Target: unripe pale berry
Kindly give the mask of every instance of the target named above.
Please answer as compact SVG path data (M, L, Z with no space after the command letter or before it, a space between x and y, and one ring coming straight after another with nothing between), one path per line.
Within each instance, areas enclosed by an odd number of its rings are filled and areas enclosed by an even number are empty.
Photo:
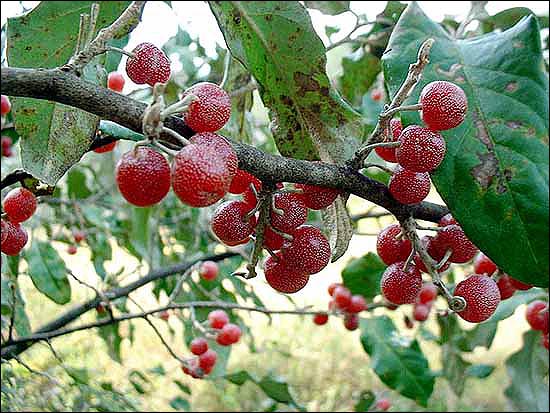
M526 318L529 324L533 330L543 331L544 333L548 333L549 323L549 318L548 303L540 300L535 300L528 305L526 311Z
M327 323L329 317L327 313L318 313L314 315L313 322L318 325L323 325Z
M479 250L466 236L460 225L448 225L438 232L433 241L435 243L443 249L450 249L453 251L448 261L455 263L465 263L471 260L476 255Z
M204 82L193 85L183 93L183 97L191 94L197 97L191 102L184 116L184 120L188 126L196 132L213 132L219 130L226 124L230 117L231 113L231 101L227 92L214 83Z
M126 71L130 79L137 84L146 84L153 86L157 83L165 83L169 80L170 74L170 62L168 58L161 49L150 43L142 43L135 47L132 52L134 56L127 59L126 66Z
M294 293L305 287L309 279L309 276L296 268L288 265L288 263L280 251L275 254L275 259L273 256L269 256L265 262L264 269L266 280L270 286L281 293L290 294Z
M467 98L462 88L453 83L445 81L435 81L426 85L422 90L420 96L420 102L422 106L421 117L424 122L431 129L436 131L447 130L455 127L459 125L464 121L468 108Z
M298 227L306 222L307 218L307 209L302 200L297 194L291 193L278 193L273 196L275 208L282 210L282 215L272 210L270 216L271 225L280 231L287 233L291 233Z
M422 285L422 280L421 275L414 265L410 265L407 271L404 270L404 262L398 262L388 266L388 267L383 274L380 282L382 294L383 294L387 301L398 305L410 303L414 303L420 292Z
M229 317L225 311L221 310L212 310L208 315L208 319L210 327L214 329L220 329L224 327L229 321Z
M296 189L301 189L303 192L299 194L304 203L307 208L315 210L320 210L328 207L334 202L341 191L337 189L297 183L295 186Z
M440 134L423 127L416 125L411 125L404 129L399 137L400 145L396 150L396 155L398 163L405 169L415 172L430 172L438 167L443 160L446 152L446 146L445 141Z
M251 174L243 170L238 169L234 177L231 182L228 192L235 194L241 194L251 187L250 186L252 183L258 192L262 186L261 181Z
M433 302L437 297L438 293L438 290L436 286L432 283L425 283L427 284L423 284L418 297L418 302L421 304L429 304Z
M170 187L170 167L163 155L150 148L143 146L138 146L123 155L117 163L115 174L118 188L123 197L131 204L141 207L151 206L161 201L168 194Z
M319 272L327 266L330 261L331 255L331 249L328 241L321 231L317 228L309 225L302 225L293 232L293 240L283 246L282 253L284 258L290 267L295 268L302 273L311 275Z
M236 325L231 323L227 323L229 324L224 325L218 334L217 338L216 340L218 344L225 346L231 345L236 343L239 341L241 334L241 329Z
M210 349L209 349L204 352L205 353L200 354L198 359L199 361L199 367L205 371L207 371L214 366L217 360L217 354L214 350Z
M375 150L378 155L383 159L388 162L392 162L393 163L397 162L396 152L396 148L386 147L376 147ZM394 142L398 141L403 128L402 124L400 120L396 118L392 118L390 121L390 130L391 138L390 142Z
M346 310L347 312L352 313L359 313L367 309L367 305L366 301L364 297L360 295L353 295L351 298L350 303Z
M498 269L495 263L488 257L484 254L480 252L474 259L474 272L477 274L485 274L491 276Z
M195 355L200 355L204 353L208 350L208 343L206 339L202 337L200 337L192 340L190 344L190 351Z
M510 278L508 275L504 274L498 279L497 284L501 297L501 301L509 298L513 296L516 291L514 287L510 282Z
M108 76L107 83L107 87L112 90L118 92L122 92L125 82L125 80L122 74L118 72L111 72Z
M211 220L211 228L215 235L225 244L229 246L233 246L243 244L248 242L250 236L253 232L256 224L256 219L254 215L246 218L250 210L246 204L240 201L228 201L218 206Z
M204 261L201 265L199 269L199 275L205 280L210 281L216 279L217 276L219 272L219 268L217 263L213 261Z
M31 217L35 212L37 208L37 202L36 197L32 192L27 189L22 187L18 187L9 191L5 197L3 203L3 209L11 222L18 223L25 221Z
M417 321L421 322L426 321L428 317L430 312L430 306L425 304L415 304L413 310L413 318Z
M12 256L19 254L26 244L28 240L28 235L26 231L20 224L2 220L3 223L2 228L3 237L2 235L1 251L7 255Z
M356 330L358 328L359 324L359 318L357 314L346 313L344 317L344 326L347 330L352 331Z
M113 141L102 146L98 147L92 150L96 153L104 153L111 152L116 146L118 141Z
M466 302L466 308L462 311L458 312L458 315L465 320L474 323L479 323L488 319L495 311L500 301L500 293L497 285L493 279L484 275L472 275L457 284L454 292L454 296L461 296Z
M389 265L399 261L405 261L410 254L412 250L411 242L404 236L400 224L394 224L387 227L378 234L376 247L378 255L386 265ZM401 234L400 238L396 237Z
M393 174L390 179L388 186L391 194L396 200L404 204L415 204L420 202L426 198L430 191L431 183L429 173L419 173L407 170L398 165L395 169Z

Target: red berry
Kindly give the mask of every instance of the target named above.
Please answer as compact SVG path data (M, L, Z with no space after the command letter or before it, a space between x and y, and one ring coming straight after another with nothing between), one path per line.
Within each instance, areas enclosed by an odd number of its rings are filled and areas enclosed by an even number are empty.
M462 318L467 321L474 323L479 323L488 319L495 311L500 301L500 293L497 285L492 278L481 275L472 275L459 283L455 288L454 295L462 297L466 302L466 308L457 314Z
M108 76L107 83L107 87L112 90L116 92L122 92L125 82L125 80L122 74L118 72L111 72Z
M429 305L421 304L416 304L414 305L413 314L413 318L417 321L421 322L426 321L428 317L431 309Z
M7 157L11 157L13 153L12 150L12 139L8 136L2 136L1 139L1 152L2 156Z
M344 286L339 286L335 288L332 296L337 307L342 310L347 310L351 304L352 295L349 289Z
M73 235L74 240L76 243L80 243L86 239L86 234L84 231L80 230L74 230L72 235Z
M342 286L342 284L340 283L333 283L329 285L328 290L328 294L331 296L333 296L334 292L337 287Z
M430 283L425 283L427 284L423 284L419 294L418 301L421 304L429 304L433 302L437 297L438 293L438 289L437 288L434 284Z
M169 317L170 319L170 314L167 310L160 312L159 317L161 319L164 321L168 321Z
M36 196L26 188L18 187L9 191L5 197L3 203L3 207L4 211L7 215L9 220L15 223L19 223L27 220L34 214L37 208L37 203Z
M280 231L287 233L292 233L294 229L305 223L307 219L307 209L301 198L297 194L291 193L278 193L273 196L275 207L281 210L283 214L280 214L272 210L270 216L271 225Z
M237 172L232 180L228 191L233 194L241 194L251 187L250 186L252 183L258 192L261 189L262 185L260 180L255 177L251 174L241 169L237 169Z
M344 326L347 330L352 331L356 330L358 328L359 324L359 318L357 314L349 314L349 313L344 315Z
M279 292L289 294L294 293L304 288L309 279L309 276L300 271L294 266L290 266L280 251L274 254L276 258L269 256L265 262L264 269L266 280L270 286Z
M443 160L446 150L446 146L445 141L440 134L423 127L416 125L411 125L404 129L399 138L400 145L396 150L396 155L398 163L405 169L415 172L430 172L437 168Z
M217 358L217 354L213 349L209 349L204 352L205 353L200 354L199 359L199 367L204 370L207 370L211 368L215 365Z
M454 218L451 213L447 214L441 218L438 224L441 228L442 227L450 225L458 225L458 222Z
M127 58L126 67L126 71L130 79L137 84L146 84L153 86L157 83L166 83L170 76L170 62L168 58L161 49L150 43L142 43L135 47L133 51L134 57Z
M116 180L119 190L124 198L131 204L141 207L151 206L161 201L168 194L170 187L170 167L163 155L147 147L141 146L137 146L132 150L124 154L117 163L116 170Z
M412 250L411 242L405 237L399 224L394 224L387 227L378 234L376 247L378 255L386 265L389 265L399 261L405 261L410 254ZM400 238L396 237L401 234Z
M183 93L183 97L192 94L198 98L191 102L184 116L184 119L187 125L196 132L213 132L219 130L226 124L230 117L231 113L231 101L227 92L214 83L204 82L193 85Z
M375 101L379 101L382 99L383 95L383 91L380 89L374 89L371 93L371 98Z
M218 334L217 339L216 338L218 344L225 346L231 345L236 343L239 341L241 334L241 329L235 324L230 323L223 326L223 327Z
M328 207L334 202L341 191L337 189L322 187L313 185L301 184L298 183L294 185L296 189L301 189L303 192L299 194L304 203L307 208L315 210L320 210Z
M467 98L462 88L453 83L445 81L435 81L426 85L422 90L420 96L420 104L422 105L421 116L422 119L430 129L437 131L446 130L453 128L461 124L465 119L468 108Z
M14 256L18 254L23 248L26 244L28 240L28 235L24 228L17 223L13 223L9 221L2 220L2 234L1 251L7 255Z
M220 329L224 327L229 321L229 317L225 311L221 310L213 310L215 311L211 311L208 315L208 320L211 328L216 329Z
M532 288L533 286L522 282L511 277L509 277L509 281L512 286L517 290L528 290Z
M192 340L190 344L190 350L193 354L198 355L200 355L204 353L208 350L208 343L206 339L201 337Z
M266 225L264 232L264 246L269 249L273 251L280 250L285 242L285 239L271 228L270 225Z
M422 280L421 275L414 265L410 265L408 270L404 272L404 262L396 262L398 263L391 264L385 271L382 276L380 284L382 293L388 302L399 305L410 303L414 303L421 290L422 284Z
M366 301L364 297L360 295L352 295L350 304L347 308L346 311L350 313L359 313L367 309L367 305Z
M396 148L386 147L376 147L375 150L378 155L383 159L388 162L392 162L393 163L397 162L396 152ZM398 141L403 128L402 124L400 120L396 118L392 118L390 121L390 127L391 139L385 141L390 142L394 142Z
M327 313L318 313L314 315L313 322L317 325L323 325L327 323L329 317Z
M77 252L77 247L74 245L69 245L67 248L67 253L70 255L75 255Z
M106 314L107 313L107 309L105 304L101 302L100 302L95 308L99 316L102 316Z
M330 300L327 307L330 312L334 311L338 309L338 307L334 299Z
M172 166L172 187L180 200L187 205L195 207L205 207L213 204L223 198L235 174L237 166L237 157L233 151L232 156L228 156L218 150L217 144L206 145L188 144L175 157Z
M498 279L497 284L501 297L501 301L509 298L513 296L516 290L512 284L510 282L510 277L505 274L504 274Z
M7 114L11 111L11 104L8 97L5 95L1 95L0 108L0 112L2 116L6 115Z
M201 265L199 271L199 275L205 280L210 281L216 279L217 276L219 272L218 264L216 262L210 261L204 261Z
M114 141L105 145L95 148L93 151L97 153L104 153L111 152L116 146L118 141Z
M246 219L247 214L251 211L245 203L238 201L228 201L218 206L211 220L211 228L215 235L225 244L229 246L233 246L246 243L253 232L256 224L256 217L253 215Z
M495 263L488 257L484 254L480 252L474 259L474 272L481 275L484 274L491 276L498 269Z
M548 350L549 348L549 334L547 333L548 334L543 334L541 340L543 346Z
M467 238L462 228L458 225L448 225L438 232L433 241L435 243L441 248L446 250L451 249L452 253L448 261L455 263L465 263L469 261L477 254L478 250L476 246Z
M415 204L420 202L426 198L429 194L431 185L429 173L420 173L409 171L398 165L395 169L394 172L389 181L389 191L396 200L404 204Z
M391 406L391 402L386 398L382 398L377 401L375 406L377 410L381 410L384 411L388 410Z
M528 305L526 311L526 318L529 324L533 330L543 331L546 335L548 333L549 325L549 318L548 303L544 302L540 300L535 300Z
M296 269L305 274L316 274L326 267L330 261L331 255L331 249L328 241L321 231L315 227L307 225L302 225L293 232L293 240L283 246L282 253L289 266Z
M243 194L243 202L248 206L250 210L255 208L257 204L257 198L254 192L249 187Z
M437 263L441 262L445 255L446 250L441 247L437 242L434 242L435 237L429 236L424 236L421 240L422 244L432 259ZM416 253L414 259L415 264L420 272L429 273L424 263L420 257L418 253ZM450 266L450 261L447 261L443 266L443 267L437 271L441 273L447 270Z

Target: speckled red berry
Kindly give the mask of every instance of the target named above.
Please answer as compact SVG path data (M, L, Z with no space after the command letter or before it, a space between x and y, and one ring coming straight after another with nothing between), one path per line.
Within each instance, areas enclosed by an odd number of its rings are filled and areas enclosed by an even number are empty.
M26 244L28 240L28 236L26 230L17 223L13 223L9 221L3 221L2 232L6 234L2 238L1 251L7 255L14 256L19 254Z
M107 153L113 151L116 146L118 141L113 141L102 146L98 147L92 150L96 153Z
M209 349L204 352L204 353L200 354L198 359L199 361L199 367L204 370L206 371L208 370L216 364L217 358L217 354L213 349Z
M466 308L462 311L458 312L458 315L465 320L474 323L479 323L488 319L495 311L500 301L500 293L497 285L493 279L484 275L472 275L457 284L453 295L461 297L466 301Z
M495 263L488 257L484 254L480 252L474 259L474 272L477 274L485 274L490 276L498 269Z
M241 331L240 327L232 323L228 323L221 328L216 339L217 343L221 345L226 346L234 344L239 341L241 335Z
M528 305L526 311L526 319L533 330L543 331L544 333L548 333L549 323L549 318L548 303L540 300L535 300Z
M437 131L446 130L454 128L462 123L465 119L468 108L467 98L462 88L453 83L445 81L435 81L426 85L422 90L420 96L420 103L422 106L421 117L425 124L431 129Z
M5 196L3 203L3 210L7 215L9 220L15 223L19 223L27 220L34 214L37 208L37 202L36 197L32 192L27 189L22 187L11 189Z
M280 231L287 233L291 233L299 226L305 223L307 219L307 209L302 200L297 194L291 193L278 193L273 196L275 207L280 210L281 214L273 210L271 211L270 220L272 226Z
M126 66L126 71L130 79L137 84L146 84L153 86L157 83L166 83L170 77L170 62L168 58L161 49L150 43L141 43L133 49L132 53L134 56L127 59Z
M288 263L280 252L276 252L275 257L269 256L267 259L264 266L264 271L267 282L272 288L281 293L290 294L294 293L303 289L309 280L309 276L295 267L289 266Z
M352 331L356 330L359 326L359 318L357 314L346 313L344 317L344 326L347 330Z
M413 310L413 317L416 321L423 322L427 320L429 316L430 312L431 309L429 305L423 304L415 304Z
M350 303L346 310L347 312L352 313L359 313L367 309L367 305L366 301L364 297L360 295L352 295Z
M108 74L107 83L107 87L112 90L118 92L122 92L123 88L124 88L125 80L122 74L118 72L112 72Z
M453 251L448 261L455 263L465 263L473 259L478 252L478 248L467 238L462 228L458 225L448 225L438 232L433 242L435 242L441 249L450 249Z
M224 327L229 321L229 317L225 311L223 310L212 310L208 315L208 319L210 327L214 329L220 329Z
M438 293L438 290L436 286L432 283L425 283L427 284L423 284L418 297L418 302L421 304L429 304L433 302L437 297Z
M528 290L532 288L533 288L533 286L529 284L524 283L518 280L513 278L514 277L509 277L510 284L517 290Z
M243 170L238 169L233 179L232 180L228 191L233 194L241 194L251 187L250 186L252 183L258 192L262 186L260 180L255 177L251 174Z
M404 271L404 262L397 262L388 267L383 274L380 282L382 294L391 303L400 305L403 304L414 303L420 292L422 285L422 280L421 275L414 265L410 265L407 271Z
M450 225L458 225L458 223L451 213L447 214L441 218L438 224L438 226L442 227Z
M293 240L284 245L282 251L283 255L289 266L296 269L301 272L307 274L316 274L326 267L330 261L331 255L331 249L328 241L321 231L317 228L309 225L302 225L295 230L292 234Z
M375 150L378 155L383 159L388 162L392 162L393 163L397 162L396 152L396 148L386 147L376 147ZM393 141L394 142L398 141L403 128L402 124L400 119L395 118L390 119L390 126L391 140L385 140L389 142Z
M250 211L249 206L240 201L228 201L218 206L211 220L211 228L215 235L225 244L229 246L239 245L248 242L250 236L253 232L256 224L256 219L254 215L247 218L247 215Z
M429 173L419 173L407 170L398 165L395 169L393 174L390 179L388 186L391 194L398 201L404 204L415 204L420 202L426 198L430 191L431 183Z
M8 96L4 95L1 95L0 106L0 112L2 116L3 116L7 114L11 111L11 104L9 99Z
M195 355L200 355L204 353L208 350L208 343L206 339L202 337L199 337L192 340L189 347L191 352Z
M276 251L281 249L283 245L285 240L282 236L277 233L267 224L264 231L264 246L272 251Z
M323 325L327 323L329 318L328 314L326 313L316 313L313 318L313 322L317 325Z
M411 125L404 129L399 137L400 145L396 150L396 155L398 163L405 169L415 172L430 172L437 168L443 160L446 152L446 146L445 141L440 134L423 127L416 125Z
M170 167L163 155L150 148L143 146L138 146L123 155L117 163L115 175L118 188L123 197L131 204L141 207L151 206L161 201L168 194L170 187Z
M403 235L401 227L399 224L394 224L387 227L378 234L376 247L378 255L386 265L389 265L399 261L405 261L410 254L412 250L411 242ZM396 237L401 234L400 238Z
M201 278L208 281L211 281L217 278L219 272L219 268L217 263L213 261L204 261L201 265L199 269L199 274Z
M297 183L295 186L296 189L301 189L303 192L299 194L304 203L307 208L315 210L320 210L328 207L334 202L341 191L337 189Z
M226 124L230 117L231 113L231 101L227 92L214 83L204 82L193 85L183 93L183 97L192 94L197 98L190 103L188 109L184 115L184 119L187 125L196 132L213 132L219 130Z
M509 298L513 296L516 291L514 287L510 282L510 277L505 274L504 274L498 278L497 284L500 294L501 300L504 300Z

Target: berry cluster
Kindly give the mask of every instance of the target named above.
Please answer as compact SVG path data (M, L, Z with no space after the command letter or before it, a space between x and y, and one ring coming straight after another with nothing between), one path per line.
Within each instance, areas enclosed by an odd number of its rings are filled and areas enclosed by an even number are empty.
M212 372L217 360L217 353L209 347L207 339L203 337L199 337L192 340L190 344L190 350L194 357L188 359L186 364L181 367L184 373L194 378L202 378ZM208 314L207 322L209 327L207 332L213 334L217 343L223 346L229 346L237 343L241 336L241 329L236 325L229 322L229 318L226 312L222 310L214 310Z
M443 160L446 152L446 145L445 141L439 132L453 128L462 123L465 118L467 110L467 100L464 91L458 86L452 83L444 81L434 81L424 87L420 95L421 117L427 127L416 125L411 125L404 129L399 119L390 120L390 142L400 142L396 148L388 147L376 147L376 152L383 159L389 162L398 163L389 181L389 189L394 198L403 204L415 204L420 202L428 196L431 184L429 173L437 168Z
M527 290L533 287L513 278L506 274L501 272L493 261L483 253L479 253L474 260L474 272L479 275L485 275L490 276L499 274L497 281L497 286L500 292L501 300L505 300L513 296L514 293L518 290Z
M434 284L430 283L426 283L422 285L422 286L418 296L414 304L413 309L413 317L415 321L423 322L427 320L429 316L432 306L436 299L438 294L438 289Z
M333 283L328 288L328 293L332 298L328 305L329 312L336 314L343 314L344 326L348 330L352 331L357 329L359 325L359 318L358 314L367 309L367 304L365 298L359 294L353 295L350 290L340 283ZM325 325L328 321L329 314L324 312L314 314L313 322L318 325Z
M20 224L33 216L37 208L37 200L34 194L27 189L20 187L11 190L5 197L3 203L3 210L7 217L7 220L1 219L1 251L7 255L14 256L19 254L26 244L28 240L28 235L26 231Z

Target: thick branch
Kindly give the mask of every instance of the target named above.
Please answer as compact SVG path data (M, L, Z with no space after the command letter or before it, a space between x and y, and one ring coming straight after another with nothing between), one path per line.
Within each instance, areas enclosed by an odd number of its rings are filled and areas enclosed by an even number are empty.
M276 182L296 182L342 189L381 206L399 218L413 214L418 219L436 222L448 212L447 208L426 202L413 206L403 205L393 199L386 186L347 167L321 163L316 163L278 156L265 153L254 147L240 143L232 142L239 159L239 166L262 180ZM1 68L2 93L12 96L19 96L50 100L76 107L97 115L103 119L111 120L135 131L141 133L143 116L147 105L120 94L85 81L69 73L54 69L48 70L38 69ZM172 116L164 122L165 126L174 130L184 137L190 137L194 132L185 125L181 118ZM162 137L173 143L174 138L168 135ZM107 143L102 141L98 146Z

